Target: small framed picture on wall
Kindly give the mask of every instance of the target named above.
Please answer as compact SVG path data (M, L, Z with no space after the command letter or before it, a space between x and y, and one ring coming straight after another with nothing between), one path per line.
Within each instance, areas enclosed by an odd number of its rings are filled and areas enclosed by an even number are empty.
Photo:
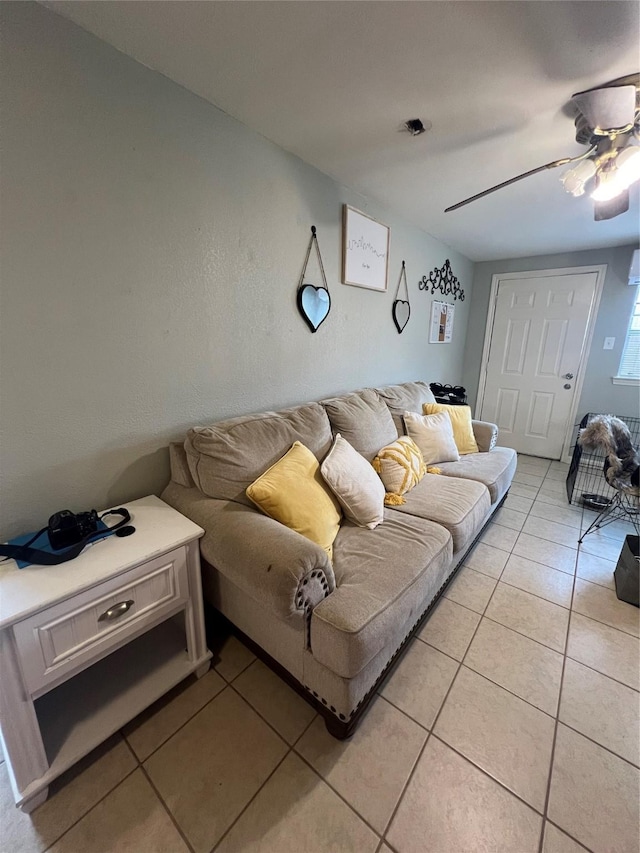
M454 304L433 300L431 304L431 315L429 343L450 343L452 339L455 306Z
M358 210L347 205L343 206L343 283L380 291L386 291L390 234L390 228Z

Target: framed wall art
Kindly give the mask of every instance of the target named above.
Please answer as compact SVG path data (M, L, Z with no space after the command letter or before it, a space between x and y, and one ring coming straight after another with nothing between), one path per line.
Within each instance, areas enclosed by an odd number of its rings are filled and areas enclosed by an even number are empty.
M433 300L431 304L431 314L429 343L450 343L452 339L453 326L455 306L454 304Z
M347 205L343 206L343 283L380 291L386 291L387 287L390 228L358 210Z

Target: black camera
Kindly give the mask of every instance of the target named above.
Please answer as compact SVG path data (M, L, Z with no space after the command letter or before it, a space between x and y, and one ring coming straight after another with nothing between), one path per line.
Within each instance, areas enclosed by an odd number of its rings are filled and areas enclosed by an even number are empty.
M52 515L49 520L47 530L50 545L55 550L60 550L75 545L98 530L98 515L96 510L76 514L68 510L63 510Z

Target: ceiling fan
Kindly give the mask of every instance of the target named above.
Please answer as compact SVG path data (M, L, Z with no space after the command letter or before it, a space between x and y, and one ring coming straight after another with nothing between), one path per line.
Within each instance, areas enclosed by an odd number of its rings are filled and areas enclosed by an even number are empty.
M575 119L576 141L589 147L587 151L577 156L558 159L514 177L447 208L444 212L450 212L500 189L544 170L575 163L573 167L564 173L561 180L566 191L577 197L588 189L594 202L594 219L598 221L612 218L626 212L629 207L629 187L640 179L640 74L632 74L612 81L602 86L574 94L570 100L578 112Z

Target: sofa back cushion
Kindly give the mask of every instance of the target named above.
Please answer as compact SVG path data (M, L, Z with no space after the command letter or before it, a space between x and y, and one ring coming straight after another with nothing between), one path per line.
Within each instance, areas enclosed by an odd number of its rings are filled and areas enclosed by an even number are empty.
M253 507L245 492L247 487L280 459L296 441L302 442L320 462L328 451L332 441L331 426L323 407L316 402L278 412L267 412L239 417L216 423L209 427L189 429L184 445L191 474L198 488L209 497L236 501Z
M340 397L322 401L334 432L338 433L369 461L372 461L380 449L397 438L397 431L387 406L373 389L366 389Z
M379 396L388 407L396 427L398 437L405 434L402 416L405 411L414 412L422 414L424 403L435 403L435 399L427 383L419 381L383 387L376 389Z

